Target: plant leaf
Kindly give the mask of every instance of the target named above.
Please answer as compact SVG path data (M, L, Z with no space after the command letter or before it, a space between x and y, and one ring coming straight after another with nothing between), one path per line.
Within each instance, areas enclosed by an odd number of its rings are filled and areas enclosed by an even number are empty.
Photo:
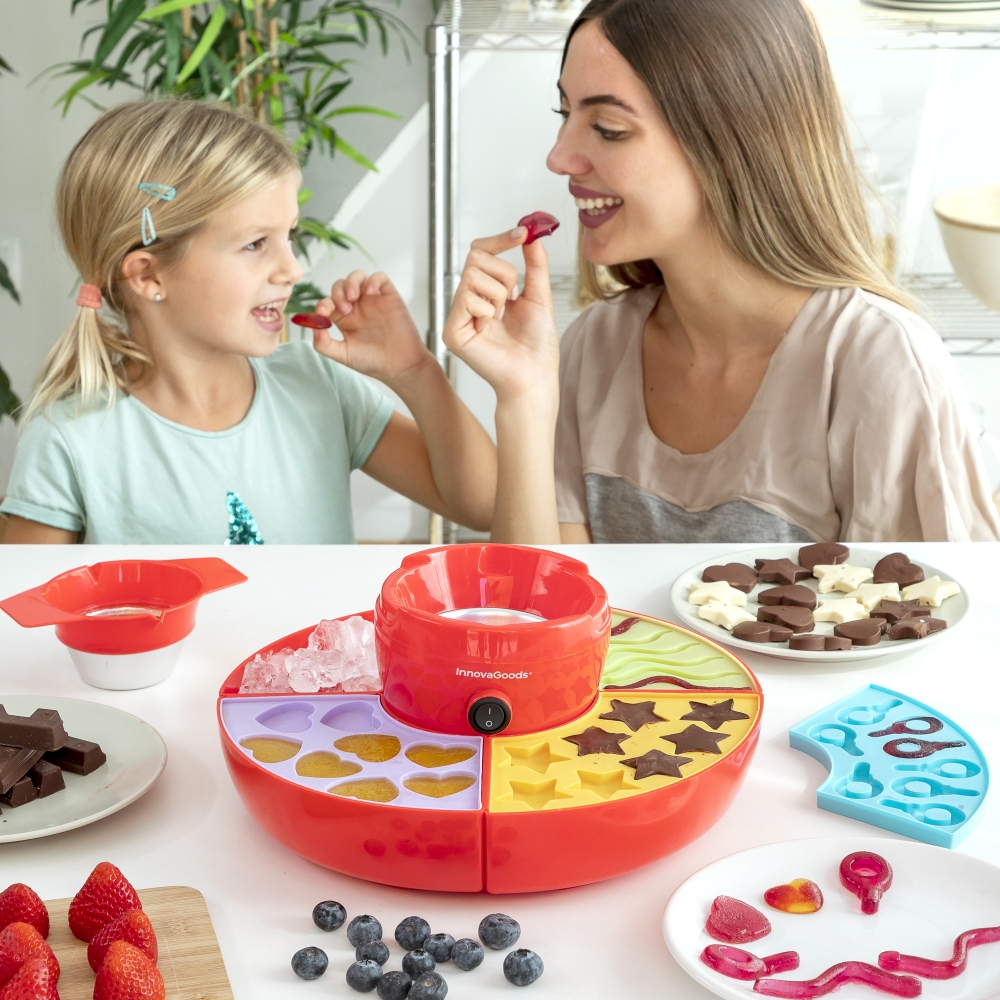
M0 70L8 72L16 75L16 71L0 56Z
M93 57L91 65L94 70L101 66L115 48L143 10L145 5L145 0L122 0L111 15Z
M140 15L139 20L151 20L194 6L204 0L165 0L165 2L161 3Z
M332 143L335 149L342 153L350 159L369 170L377 172L377 168L375 164L348 143L341 136L337 135L333 139Z
M6 265L3 260L0 260L0 286L7 291L16 303L20 304L20 298L17 290L13 283ZM1 374L3 369L0 369Z
M181 85L196 71L218 36L226 20L226 8L221 2L215 9L203 32L200 40L178 76L177 85Z
M339 107L323 116L327 119L340 115L351 114L368 114L375 115L397 120L401 119L400 115L384 109L370 106L358 105L360 106L347 106Z
M11 388L9 378L0 366L0 416L7 415L14 417L21 404L20 400Z

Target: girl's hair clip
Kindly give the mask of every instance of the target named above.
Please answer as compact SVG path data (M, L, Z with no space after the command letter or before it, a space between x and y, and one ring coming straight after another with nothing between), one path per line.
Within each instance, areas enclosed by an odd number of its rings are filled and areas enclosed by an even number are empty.
M156 183L138 182L138 189L144 193L163 201L172 201L176 195L176 189L172 186ZM141 214L141 237L143 246L148 246L157 240L157 235L149 207L143 207Z

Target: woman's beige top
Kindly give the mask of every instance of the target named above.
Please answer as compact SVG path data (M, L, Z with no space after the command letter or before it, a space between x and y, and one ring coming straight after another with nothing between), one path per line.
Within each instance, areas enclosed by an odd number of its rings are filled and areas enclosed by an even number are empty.
M644 325L662 289L648 288L588 307L566 332L561 345L561 402L556 439L556 475L560 522L589 524L595 542L719 542L983 540L1000 538L1000 521L990 496L970 409L954 363L935 332L915 314L881 297L853 288L816 291L803 307L773 355L757 395L738 427L720 445L703 454L683 454L658 439L649 426L644 406L642 348Z

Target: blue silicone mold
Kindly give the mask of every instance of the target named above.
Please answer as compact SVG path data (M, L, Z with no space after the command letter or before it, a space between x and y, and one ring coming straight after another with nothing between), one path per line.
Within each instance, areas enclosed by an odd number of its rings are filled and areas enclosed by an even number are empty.
M790 745L822 762L831 773L817 792L817 804L821 808L937 846L952 848L964 840L978 821L989 782L987 762L973 738L936 710L907 696L878 685L869 685L838 701L793 727L789 734ZM931 750L926 744L932 742L961 744Z

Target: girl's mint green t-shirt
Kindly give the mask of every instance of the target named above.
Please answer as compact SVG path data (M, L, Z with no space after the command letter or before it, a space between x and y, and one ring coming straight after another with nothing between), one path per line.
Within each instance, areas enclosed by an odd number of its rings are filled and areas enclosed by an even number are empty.
M357 373L316 353L308 342L285 344L267 358L250 360L257 385L251 407L240 424L219 433L196 430L164 419L130 396L119 396L112 407L99 406L78 415L76 400L66 398L25 425L15 453L7 495L0 512L79 533L86 543L171 543L220 544L229 540L228 494L239 494L265 543L353 543L349 472L365 464L393 413L391 401Z

